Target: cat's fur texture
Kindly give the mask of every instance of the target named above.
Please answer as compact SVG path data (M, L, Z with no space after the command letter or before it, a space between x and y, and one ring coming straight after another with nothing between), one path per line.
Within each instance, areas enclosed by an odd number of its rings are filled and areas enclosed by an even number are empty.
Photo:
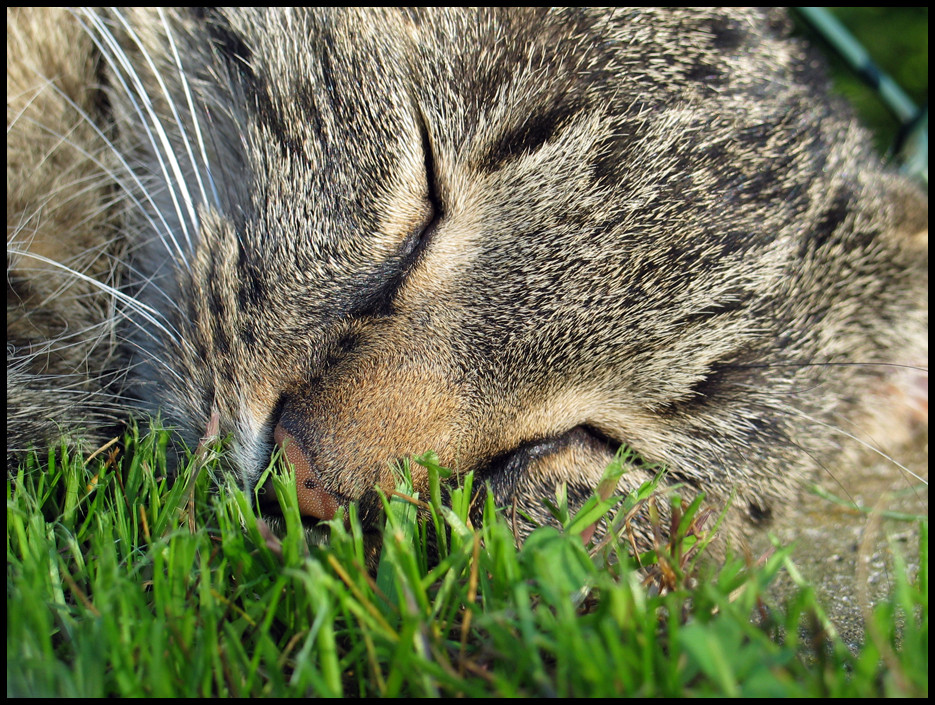
M548 516L540 500L566 481L574 504L590 495L619 442L669 467L668 483L684 483L720 504L733 492L738 512L759 521L788 499L802 478L829 465L908 366L927 361L927 198L917 187L882 166L845 107L830 99L820 61L789 33L783 13L741 10L312 10L143 10L80 14L44 9L8 12L8 453L66 432L99 437L132 412L158 413L192 446L212 423L233 439L227 460L243 486L252 489L279 439L298 468L300 505L319 519L355 498L367 522L376 518L373 485L392 486L389 460L434 448L445 466L489 480L500 505L515 503L539 522ZM636 467L621 483L630 487L646 476Z

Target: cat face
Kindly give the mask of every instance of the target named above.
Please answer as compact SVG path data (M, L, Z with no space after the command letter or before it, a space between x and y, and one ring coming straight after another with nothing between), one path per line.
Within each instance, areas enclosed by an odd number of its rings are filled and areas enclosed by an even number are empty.
M808 470L837 450L842 425L862 418L898 365L924 361L927 248L915 235L927 226L927 203L914 187L883 170L864 146L867 137L828 99L803 46L787 38L778 16L738 11L541 12L532 10L335 12L242 10L228 12L136 11L91 25L106 64L107 106L131 204L121 216L129 245L125 288L133 296L120 329L130 371L126 388L195 443L212 420L233 437L232 470L252 490L278 443L296 467L300 506L311 522L330 518L338 507L357 500L367 521L378 514L373 486L392 488L391 460L435 449L443 465L488 480L500 504L515 502L539 521L547 518L540 501L564 481L578 502L589 496L620 443L670 468L669 478L723 501L732 491L755 519L767 514ZM636 485L646 476L636 467L622 482Z

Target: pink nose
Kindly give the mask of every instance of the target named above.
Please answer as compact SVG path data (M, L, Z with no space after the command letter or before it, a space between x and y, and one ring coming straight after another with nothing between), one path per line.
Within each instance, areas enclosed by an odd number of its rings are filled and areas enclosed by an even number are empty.
M338 502L332 495L323 489L317 473L311 466L300 445L292 435L283 429L282 424L277 424L274 433L274 439L277 445L283 447L286 459L295 467L298 501L301 514L323 520L329 520L333 518L338 508Z

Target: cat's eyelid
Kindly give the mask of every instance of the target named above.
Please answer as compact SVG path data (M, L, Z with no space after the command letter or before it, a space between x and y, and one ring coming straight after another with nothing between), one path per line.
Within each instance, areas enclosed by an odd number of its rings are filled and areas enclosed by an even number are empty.
M436 161L432 143L428 120L421 108L417 108L419 132L421 137L426 183L426 199L431 205L437 220L443 217L444 210L438 187L438 178L436 168Z
M428 124L422 109L417 107L418 118L417 122L421 139L424 164L424 176L426 185L425 198L422 205L423 215L418 224L407 236L401 249L401 256L407 260L406 269L410 268L418 258L418 253L422 251L430 240L436 224L442 217L443 210L437 187L434 154L432 148Z
M404 258L410 258L412 254L421 248L430 235L437 217L437 212L434 204L431 199L427 198L422 205L422 213L417 225L408 233L401 249L401 256Z

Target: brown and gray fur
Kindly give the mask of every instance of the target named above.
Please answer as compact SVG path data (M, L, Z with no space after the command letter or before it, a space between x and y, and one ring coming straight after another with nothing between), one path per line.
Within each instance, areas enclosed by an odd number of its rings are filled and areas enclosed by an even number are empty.
M927 361L927 198L921 190L881 164L845 107L831 99L819 61L789 30L785 14L755 10L475 11L143 10L77 14L54 10L8 11L8 453L65 433L99 439L113 423L136 413L160 414L192 446L214 419L233 440L227 461L248 490L268 464L278 427L298 449L299 493L342 505L358 499L366 522L376 521L375 485L390 487L392 459L434 449L444 465L490 482L500 506L515 504L540 522L548 516L540 501L564 481L575 504L590 495L620 442L669 468L668 484L682 483L720 505L734 492L737 513L760 522L789 499L803 478L828 469L854 435L867 443L867 422L905 371ZM621 482L629 488L647 477L637 466Z

